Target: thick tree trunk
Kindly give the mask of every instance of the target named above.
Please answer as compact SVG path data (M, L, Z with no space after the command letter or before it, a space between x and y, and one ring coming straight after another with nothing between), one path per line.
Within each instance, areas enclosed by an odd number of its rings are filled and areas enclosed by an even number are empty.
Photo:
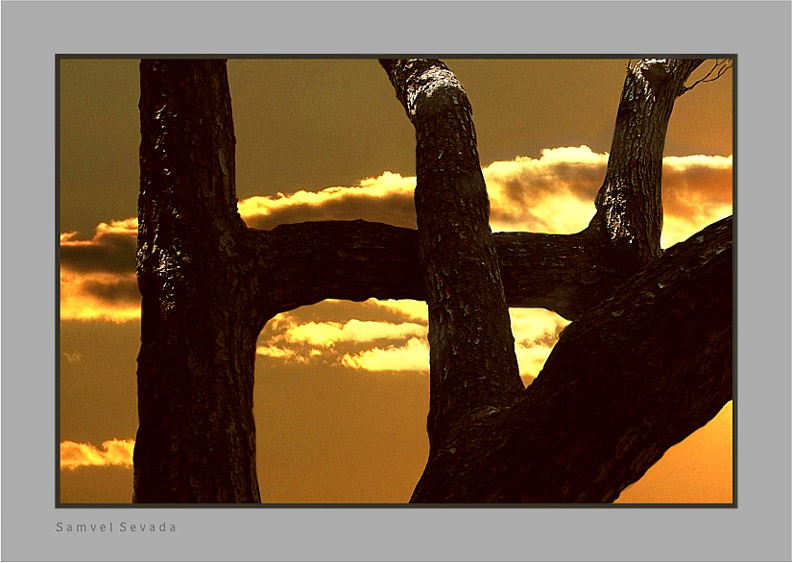
M260 328L251 323L245 281L250 275L238 252L246 229L236 211L234 184L234 139L224 61L142 61L141 66L141 187L139 204L138 279L142 296L141 345L138 361L138 403L139 425L134 456L134 493L136 502L259 502L255 462L255 430L252 412L252 400L255 342Z
M674 98L684 90L684 80L701 61L644 61L634 66L625 83L608 170L590 227L579 234L489 233L487 193L480 170L470 107L460 84L440 61L382 61L417 131L418 231L362 221L305 223L261 231L246 228L235 209L233 128L224 61L144 61L141 65L141 188L139 206L138 279L143 299L141 346L138 371L140 424L135 452L135 501L140 502L258 502L252 394L256 337L268 319L277 313L326 299L422 299L429 303L431 356L430 460L412 499L419 502L610 502L668 448L708 421L731 396L731 220L722 221L659 257L660 172L663 141ZM537 381L524 391L518 376L506 306L545 307L577 321L568 326Z

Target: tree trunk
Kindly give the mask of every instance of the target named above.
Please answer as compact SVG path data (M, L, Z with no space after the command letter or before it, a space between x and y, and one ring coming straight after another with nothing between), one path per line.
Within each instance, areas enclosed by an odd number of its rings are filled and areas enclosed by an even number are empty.
M250 321L249 296L244 287L250 270L240 258L239 243L246 229L236 210L234 179L234 142L225 61L142 61L141 65L141 179L137 275L142 296L141 345L138 361L139 426L134 455L134 501L179 503L196 502L256 502L260 501L255 463L255 429L252 412L252 399L255 344L259 329Z
M143 298L141 346L138 373L140 423L135 452L135 502L258 502L252 396L256 337L272 315L326 299L423 299L430 305L430 459L411 500L418 502L610 502L674 444L708 421L731 396L731 220L721 221L664 254L659 251L662 142L675 97L684 92L684 81L701 60L641 61L629 71L618 114L611 157L591 225L579 234L491 233L488 224L489 207L478 158L470 105L460 84L444 64L435 60L382 61L416 131L418 231L362 221L301 223L263 231L247 229L236 211L233 128L224 61L143 61L141 65L141 188L139 204L138 281ZM536 381L525 391L518 376L507 306L545 307L572 319Z

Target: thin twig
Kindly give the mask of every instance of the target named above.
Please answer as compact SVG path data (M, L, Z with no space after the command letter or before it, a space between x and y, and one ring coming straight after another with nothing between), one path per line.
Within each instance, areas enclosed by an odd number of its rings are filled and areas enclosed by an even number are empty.
M714 65L705 76L689 86L684 87L679 94L680 96L686 92L691 90L700 83L712 82L718 79L729 69L733 66L733 59L716 59ZM712 76L714 72L716 76Z

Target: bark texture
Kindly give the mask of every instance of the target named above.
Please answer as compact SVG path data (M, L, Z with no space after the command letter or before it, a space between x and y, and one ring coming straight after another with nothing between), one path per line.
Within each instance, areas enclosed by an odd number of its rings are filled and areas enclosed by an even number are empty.
M258 502L252 396L256 337L273 315L325 299L420 299L429 304L431 358L429 430L431 457L411 500L418 502L611 502L674 444L710 420L731 397L732 288L731 219L721 221L665 253L660 252L660 177L663 141L674 101L700 60L645 60L629 69L618 113L609 165L590 227L578 234L491 233L488 225L489 205L479 163L471 107L461 85L442 61L381 60L416 131L418 231L362 221L301 223L263 231L248 229L237 214L234 184L234 140L225 61L142 61L141 66L141 172L137 274L143 300L141 347L138 361L139 427L135 452L135 502ZM518 375L507 306L546 307L572 320L535 383L524 390Z
M489 225L489 202L479 160L470 104L461 85L445 64L437 60L381 60L416 131L416 167L417 181L415 193L420 264L427 293L430 355L430 405L427 425L430 445L430 462L467 430L462 423L474 412L496 410L510 404L523 389L519 374L509 316L494 243Z
M236 211L234 180L234 142L230 102L224 61L146 61L141 62L141 174L137 273L142 299L141 346L138 361L138 403L139 425L134 455L134 501L179 503L198 502L256 502L260 500L255 463L255 429L252 411L252 400L255 342L260 328L252 325L248 311L250 297L244 286L251 270L241 257L240 247L246 228Z
M661 185L663 151L668 123L676 98L684 92L685 82L693 71L702 63L703 59L650 59L639 61L628 69L619 105L606 176L595 200L596 212L589 229L612 249L609 265L627 274L661 255L660 239L663 219Z
M444 458L427 467L429 487L420 482L413 495L413 502L444 503L504 502L509 503L601 503L614 501L625 487L639 479L669 448L709 421L732 396L732 218L724 219L675 247L627 280L613 295L566 328L538 377L526 390L518 405L481 420L477 432L468 433L462 452L471 451L462 459Z
M269 316L326 299L361 301L371 298L427 300L427 289L421 272L417 230L358 220L317 222L282 225L270 231L254 231L260 265L260 287L266 288L261 300L268 303ZM524 232L502 232L491 235L499 262L503 287L508 306L542 308L554 311L570 320L608 296L623 277L602 264L608 255L597 239L588 232L572 235L554 235Z

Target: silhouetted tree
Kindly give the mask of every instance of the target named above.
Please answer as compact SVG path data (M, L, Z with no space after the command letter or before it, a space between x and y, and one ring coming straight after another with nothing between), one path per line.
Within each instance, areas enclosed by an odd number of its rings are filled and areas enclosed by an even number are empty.
M380 60L416 130L417 231L364 221L334 221L281 225L267 232L246 227L236 208L233 126L225 60L145 60L141 62L141 177L137 274L143 301L138 377L140 423L135 450L135 502L259 502L252 400L256 338L268 320L278 313L326 299L420 299L428 303L430 356L429 460L411 499L415 502L514 503L611 502L674 445L711 419L732 396L732 220L725 218L665 252L660 249L662 153L668 121L676 98L691 88L684 83L703 60L650 59L628 66L605 179L596 197L596 213L585 231L567 236L520 232L491 234L489 204L478 155L472 114L465 92L453 73L439 59ZM507 307L544 307L571 319L537 379L526 389L520 381Z

